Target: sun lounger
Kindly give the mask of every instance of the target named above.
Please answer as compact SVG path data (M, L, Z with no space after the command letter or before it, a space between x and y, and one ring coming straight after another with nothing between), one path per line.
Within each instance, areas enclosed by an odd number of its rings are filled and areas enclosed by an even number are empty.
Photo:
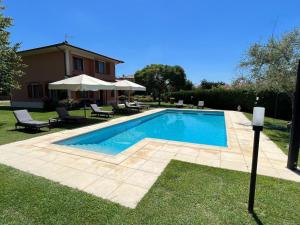
M73 116L69 115L69 112L65 109L67 108L62 107L58 107L57 106L56 111L58 115L60 120L64 122L80 122L84 120L85 119L87 118L80 116Z
M40 128L47 127L50 129L50 125L49 122L44 121L40 121L34 120L32 118L27 110L14 110L13 113L17 121L16 125L15 123L15 127L17 130L18 126L27 128L40 130Z
M127 109L139 111L143 108L139 106L133 106L128 103L130 102L125 102L125 106Z
M105 111L100 109L102 108L97 108L99 107L95 104L91 104L90 106L92 110L91 115L102 116L109 117L113 115L114 114L113 111Z
M197 108L201 108L204 109L204 101L198 101L198 103Z
M151 107L148 105L142 104L139 102L135 101L134 103L136 104L134 105L143 109L148 109Z
M174 104L177 106L175 107L182 108L184 105L183 100L178 100L178 103Z
M115 113L127 114L130 113L130 110L127 109L124 104L112 104L114 114Z

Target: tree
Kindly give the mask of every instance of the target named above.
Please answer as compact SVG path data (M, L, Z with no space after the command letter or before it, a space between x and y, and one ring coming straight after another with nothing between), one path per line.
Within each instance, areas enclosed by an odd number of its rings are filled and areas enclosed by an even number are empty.
M192 81L188 80L185 81L185 87L184 85L183 90L192 90L194 87L194 83L193 85Z
M286 93L290 97L293 107L294 103L294 95L298 61L300 58L300 29L296 29L292 31L285 33L279 38L271 37L265 44L255 43L248 50L245 58L240 62L240 68L244 69L247 72L243 75L247 84L251 83L255 86L256 90L271 90L280 93ZM240 81L244 79L238 78Z
M146 87L148 93L152 93L154 99L158 98L160 103L161 96L167 92L173 91L177 91L183 89L192 88L192 83L186 79L186 75L184 69L179 66L173 66L158 64L151 64L142 69L137 71L134 76L136 82Z
M225 83L221 81L216 82L212 81L208 81L205 79L204 79L201 81L200 88L204 89L208 89L217 88L223 86L225 86Z
M19 50L20 45L19 43L12 45L9 40L10 33L6 30L12 25L12 18L6 17L1 12L6 8L0 5L0 88L1 88L0 92L5 93L11 94L11 90L20 88L19 79L25 74L22 70L25 66L22 61L22 59L17 53L18 48ZM2 1L0 0L0 4Z

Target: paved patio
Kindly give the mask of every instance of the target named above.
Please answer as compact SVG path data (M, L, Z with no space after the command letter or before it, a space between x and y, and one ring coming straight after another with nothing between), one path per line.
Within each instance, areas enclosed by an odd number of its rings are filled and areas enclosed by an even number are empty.
M64 131L0 146L0 163L52 180L71 187L76 188L134 209L138 203L149 190L171 159L239 171L249 172L251 168L253 133L250 121L241 112L225 111L228 144L227 148L146 138L116 156L112 156L53 144L53 142L86 132L101 128L160 111L165 109L155 109L131 116L114 119L108 122L71 130ZM258 165L258 174L300 182L300 175L292 172L286 168L287 156L268 138L262 133Z

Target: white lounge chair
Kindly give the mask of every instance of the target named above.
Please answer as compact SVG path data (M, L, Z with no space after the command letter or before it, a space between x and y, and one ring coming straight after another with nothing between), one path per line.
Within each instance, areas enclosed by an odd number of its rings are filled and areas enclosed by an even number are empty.
M197 108L201 108L204 109L204 101L198 101L198 103Z
M174 104L177 106L175 107L181 108L185 105L184 104L183 100L178 100L178 103Z
M91 110L92 108L91 115L102 116L109 117L113 115L114 114L113 111L107 111L103 110L100 108L98 108L97 104L90 104Z

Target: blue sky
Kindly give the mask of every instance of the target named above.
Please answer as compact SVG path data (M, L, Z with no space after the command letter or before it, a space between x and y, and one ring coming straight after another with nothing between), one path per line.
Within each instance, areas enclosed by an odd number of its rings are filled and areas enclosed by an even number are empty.
M65 33L72 36L68 40L71 44L123 60L125 63L117 66L117 75L126 74L131 74L148 64L157 63L175 65L181 65L185 70L188 78L197 84L203 79L230 82L238 73L237 66L245 51L251 43L265 40L273 33L277 36L284 32L300 26L300 0L251 0L246 1L240 0L184 0L117 0L111 1L87 0L83 1L77 0L53 0L49 1L33 0L4 0L3 4L7 7L5 14L14 18L14 26L10 30L12 34L12 42L22 42L22 50L56 43L64 41Z

